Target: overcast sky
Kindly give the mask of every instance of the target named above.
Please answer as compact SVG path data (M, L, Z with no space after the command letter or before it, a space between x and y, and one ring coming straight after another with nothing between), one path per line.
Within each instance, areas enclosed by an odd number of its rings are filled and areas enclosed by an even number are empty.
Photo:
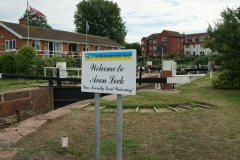
M227 7L240 7L240 0L113 0L111 1L116 2L121 10L121 16L126 26L127 31L126 41L130 43L135 42L140 42L141 38L146 37L153 33L159 33L163 30L169 30L176 31L187 34L206 32L208 24L213 24L213 22L220 18L221 11ZM82 0L43 0L39 1L33 0L28 0L30 6L38 10L47 16L48 24L54 29L74 32L75 28L74 21L74 14L76 10L76 5ZM27 0L0 0L0 20L9 22L18 23L18 19L23 15L27 7Z

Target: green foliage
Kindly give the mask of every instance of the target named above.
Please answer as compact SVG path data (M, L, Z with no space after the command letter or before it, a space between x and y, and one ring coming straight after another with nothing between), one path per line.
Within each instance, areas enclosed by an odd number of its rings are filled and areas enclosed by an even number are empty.
M76 26L76 32L82 33L86 33L86 21L88 21L89 29L88 33L92 35L102 36L103 37L107 37L112 40L114 40L120 44L124 44L124 40L127 33L125 25L120 15L121 10L118 6L118 4L111 1L103 0L84 0L77 4L77 10L74 15L75 21L74 19L74 23Z
M208 64L209 59L207 55L203 55L199 57L198 57L195 62L196 65L201 64L203 65L204 63L205 65Z
M240 7L232 8L232 9L227 7L226 9L221 12L221 19L218 19L216 23L215 21L213 28L210 24L207 30L208 34L211 38L203 43L206 48L210 48L212 51L216 51L221 55L217 58L220 58L222 67L227 70L240 70L240 39Z
M217 77L218 78L215 78L212 82L213 87L217 89L240 89L240 71L233 71L225 70L221 72L220 72Z
M14 74L16 70L15 66L14 62L15 64L15 54L12 52L5 52L7 53L2 53L4 54L0 55L0 73L10 73Z
M39 18L35 16L31 16L29 12L28 13L29 25L32 26L38 26L39 27L52 29L52 27L46 22L48 21L41 18ZM23 18L27 19L27 10L26 10L23 16Z
M133 43L128 43L126 42L122 45L124 45L125 49L136 49L137 53L137 55L140 55L141 51L141 47L140 43L137 42Z
M19 74L29 74L27 75L31 74L32 70L31 64L32 66L34 61L34 60L36 57L36 52L34 48L30 46L22 46L19 53L17 54L16 55L16 62L15 60L16 67L16 73Z

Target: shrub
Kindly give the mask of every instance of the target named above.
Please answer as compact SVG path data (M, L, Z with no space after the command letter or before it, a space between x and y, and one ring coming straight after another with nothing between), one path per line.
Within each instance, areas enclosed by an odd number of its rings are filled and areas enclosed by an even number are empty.
M233 71L225 70L221 72L220 72L216 79L215 78L212 82L213 87L217 89L240 89L240 71Z
M12 52L7 52L3 53L0 57L0 73L5 73L14 74L16 71L15 58L15 54Z
M17 54L16 55L16 73L19 74L28 74L28 75L32 73L33 72L33 68L31 67L33 64L33 62L36 57L36 52L34 48L30 46L22 46L19 53Z
M196 59L194 64L197 65L199 64L203 65L207 65L209 60L209 59L207 55L203 55L201 56Z

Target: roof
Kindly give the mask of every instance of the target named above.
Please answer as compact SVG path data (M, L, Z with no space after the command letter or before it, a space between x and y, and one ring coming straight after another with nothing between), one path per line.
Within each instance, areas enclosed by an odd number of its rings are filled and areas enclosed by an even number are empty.
M166 32L172 37L185 37L179 33L179 32L167 30L163 30L163 33L165 31Z
M29 26L29 38L32 39L36 39L50 41L59 41L71 43L86 43L86 34L77 33L51 29L33 26ZM28 33L27 26L20 24L12 23L8 22L0 21L0 26L4 27L6 29L14 34L21 39L27 39L28 35ZM91 35L87 34L87 43L98 45L124 48L122 45L106 37L103 37Z
M203 36L208 37L208 34L206 33L195 33L193 34L185 34L184 37L187 38L198 37Z

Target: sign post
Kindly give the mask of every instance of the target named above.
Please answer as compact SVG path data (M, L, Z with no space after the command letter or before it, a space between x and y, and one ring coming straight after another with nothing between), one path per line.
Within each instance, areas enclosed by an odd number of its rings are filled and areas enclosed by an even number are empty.
M95 112L94 116L95 124L94 128L95 142L95 155L94 153L95 160L99 160L100 138L100 93L117 94L117 135L116 142L117 140L116 149L116 154L117 160L122 160L122 94L129 95L136 95L136 50L110 50L108 51L95 51L83 52L82 59L82 81L81 88L82 92L91 92L95 93Z

